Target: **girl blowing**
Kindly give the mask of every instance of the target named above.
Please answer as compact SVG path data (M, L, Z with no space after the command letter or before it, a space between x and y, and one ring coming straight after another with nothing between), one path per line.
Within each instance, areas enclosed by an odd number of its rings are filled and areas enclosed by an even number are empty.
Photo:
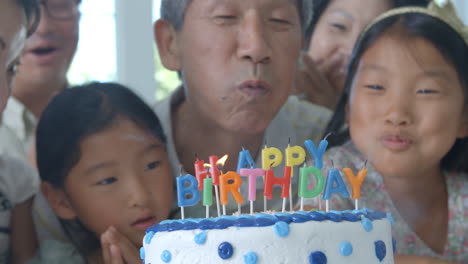
M452 5L432 5L428 8L401 8L390 11L377 18L363 33L354 50L350 64L345 91L327 132L340 131L346 121L349 129L335 137L337 147L331 149L323 158L339 167L349 167L356 171L361 169L367 161L368 173L361 189L363 194L360 202L361 206L392 213L394 218L393 235L397 242L395 263L453 263L449 261L468 263L468 63L468 37L461 21L457 20ZM354 208L352 200L332 197L330 206L334 209L347 209Z
M43 113L37 129L37 162L42 184L41 189L74 246L52 241L41 251L37 261L44 263L140 263L139 251L146 228L168 217L172 201L172 179L165 147L165 139L158 119L152 110L130 90L118 84L107 83L93 83L68 89L55 97Z

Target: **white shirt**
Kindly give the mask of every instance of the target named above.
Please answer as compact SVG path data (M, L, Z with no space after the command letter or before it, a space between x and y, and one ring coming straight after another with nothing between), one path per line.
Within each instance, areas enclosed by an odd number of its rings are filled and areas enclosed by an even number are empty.
M35 132L37 124L37 120L31 111L28 110L25 105L15 98L12 95L8 100L8 102L2 117L2 121L0 125L0 153L6 153L11 156L22 157L26 158L27 154L34 143Z
M8 263L9 250L11 231L11 219L13 210L15 206L33 197L38 191L39 180L35 171L27 162L17 158L4 155L0 155L0 263Z
M25 105L11 95L8 101L6 108L3 114L2 122L0 126L0 153L5 153L11 156L17 157L27 163L28 161L27 155L35 141L35 133L38 122L32 112L27 109ZM68 240L65 235L63 230L60 225L58 219L40 191L34 198L33 209L33 218L35 227L40 245L46 240L51 239L66 241ZM36 178L39 179L38 172L34 168L33 172Z
M268 147L276 147L283 151L287 147L289 138L291 138L291 146L295 145L299 145L303 146L303 142L308 138L316 142L321 139L330 118L331 118L332 112L326 108L303 101L294 96L290 96L287 101L266 129L263 142L268 142ZM176 151L173 137L171 112L173 108L179 104L184 100L184 93L182 88L179 88L166 98L157 103L154 108L162 124L167 140L167 149L173 176L176 177L180 175L180 161ZM186 217L199 218L206 216L205 209L201 202L196 206L184 208ZM258 178L257 183L257 199L255 203L255 212L263 211L263 179ZM282 199L278 198L278 194L273 194L274 198L268 201L268 210L280 210L282 206ZM295 176L292 180L292 190L291 197L297 199L297 185L299 177ZM237 205L231 197L227 209L227 213L231 214L237 210ZM247 184L242 184L241 191L242 196L247 199ZM282 175L283 166L274 167L275 175ZM242 209L243 213L249 212L249 202L243 204ZM214 202L210 209L211 216L216 215L216 206ZM261 154L257 157L253 157L256 161L257 167L261 167ZM177 208L176 195L174 198L173 209Z

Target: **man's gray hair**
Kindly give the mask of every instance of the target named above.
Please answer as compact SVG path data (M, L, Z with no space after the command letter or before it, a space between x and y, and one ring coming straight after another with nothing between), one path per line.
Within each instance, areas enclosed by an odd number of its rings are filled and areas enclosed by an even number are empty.
M192 0L162 0L161 4L160 13L161 18L165 19L173 25L176 31L181 30L184 22L185 11L188 6ZM303 34L310 23L312 19L313 11L313 0L298 0L298 10L300 14L301 26Z

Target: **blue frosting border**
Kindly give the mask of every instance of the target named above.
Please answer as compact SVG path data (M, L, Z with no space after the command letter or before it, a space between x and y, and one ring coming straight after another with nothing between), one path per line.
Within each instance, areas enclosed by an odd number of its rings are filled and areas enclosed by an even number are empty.
M216 229L225 229L229 227L260 227L273 225L280 221L288 223L302 223L310 221L316 221L320 222L329 220L335 222L344 222L342 221L355 222L360 221L363 217L372 221L387 218L387 214L379 211L368 209L362 209L360 210L334 211L327 212L321 211L313 211L307 212L303 211L299 211L292 213L276 213L272 215L262 213L258 213L254 215L224 216L213 218L202 218L196 219L192 218L181 220L165 220L147 229L145 233L168 232L182 230L192 230L199 229L203 230Z

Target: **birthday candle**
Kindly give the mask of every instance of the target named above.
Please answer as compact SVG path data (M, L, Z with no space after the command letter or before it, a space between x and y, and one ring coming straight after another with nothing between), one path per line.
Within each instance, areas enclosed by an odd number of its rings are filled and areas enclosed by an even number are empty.
M205 178L204 181L203 200L203 205L206 206L211 206L212 204L212 199L213 193L212 188L213 180L210 178Z
M264 170L259 168L253 169L248 169L244 168L240 170L240 176L243 176L248 177L248 200L253 201L257 200L256 199L256 178L260 176L264 176L265 175L265 171Z
M189 206L193 206L198 203L200 199L200 195L198 189L197 191L197 186L198 182L194 176L188 174L184 176L180 176L176 178L177 191L178 203L179 207L181 207L182 219L184 219L184 207Z
M346 186L343 181L342 177L337 169L332 169L328 171L327 179L325 185L325 189L323 197L326 202L326 210L328 213L328 202L332 194L336 193L340 194L345 198L349 198L349 193Z
M220 206L219 191L219 179L221 172L222 174L222 169L218 168L218 165L222 167L226 161L228 157L228 155L224 155L220 160L215 156L211 156L210 159L210 163L215 169L213 173L212 172L212 176L214 180L213 184L214 184L216 202L218 217L221 216Z
M286 155L285 162L286 166L290 166L291 168L291 179L294 175L294 166L300 165L300 164L304 163L306 155L304 148L303 148L299 146L295 146L291 147L288 143L288 146L285 151L285 157ZM290 207L290 211L293 211L293 207L292 196L290 196L289 199ZM292 184L290 184L290 193L292 193Z
M357 177L354 175L353 171L349 168L345 168L344 167L343 172L347 178L352 188L352 196L351 194L352 199L359 199L361 196L361 186L366 176L368 171L367 168L363 168L363 169L359 171Z
M303 148L299 146L292 146L292 147L288 145L288 146L285 151L286 155L286 166L289 166L293 168L294 166L301 165L305 160L306 154L304 148ZM295 176L294 175L294 170L291 170L291 177Z
M265 171L263 169L259 168L253 168L249 169L243 168L244 169L240 169L240 175L246 177L248 177L248 199L250 202L250 212L253 216L253 203L256 199L256 178L265 175Z
M211 166L210 173L211 177L213 180L213 185L219 185L219 177L220 173L217 162L218 162L218 157L213 155L209 157L210 165Z
M256 168L256 165L249 151L243 148L242 149L239 153L238 163L237 168L237 173L240 173L240 170L243 168Z
M273 167L280 165L283 157L281 151L277 148L272 147L268 148L265 145L265 147L262 151L262 166L264 170L267 170Z
M313 198L321 194L324 189L325 185L325 178L321 170L314 166L309 166L311 167L304 167L300 168L299 191L299 197L304 198ZM308 189L308 175L313 175L315 178L315 187L311 190Z
M195 175L198 182L198 189L201 190L203 189L203 181L207 176L208 174L204 167L204 161L197 158L194 164L195 171Z
M235 172L230 171L220 176L220 193L221 191L220 197L221 203L223 206L223 214L227 214L225 212L225 207L228 203L229 199L228 194L231 193L231 194L234 198L237 204L240 204L244 202L243 198L240 193L239 190L242 183L242 180L240 176Z
M361 194L361 186L367 174L368 169L364 167L363 169L359 171L357 177L354 174L350 168L344 168L343 171L349 182L351 186L352 190L352 196L351 196L355 201L355 210L358 210L359 206L358 205L359 201L357 200L360 198Z
M273 186L276 185L280 185L282 189L281 196L283 198L288 198L289 196L289 189L290 181L291 167L285 165L284 170L283 177L275 177L274 175L274 171L271 169L267 170L265 178L264 189L264 194L268 199L272 199L272 194Z
M328 144L327 138L330 134L320 141L318 148L317 148L312 140L306 140L304 143L310 155L313 156L314 162L315 167L322 169L323 165L323 161L322 159Z
M210 217L209 216L209 208L212 204L212 195L213 197L212 191L212 187L213 181L210 177L204 179L203 201L203 205L206 207L206 218Z

